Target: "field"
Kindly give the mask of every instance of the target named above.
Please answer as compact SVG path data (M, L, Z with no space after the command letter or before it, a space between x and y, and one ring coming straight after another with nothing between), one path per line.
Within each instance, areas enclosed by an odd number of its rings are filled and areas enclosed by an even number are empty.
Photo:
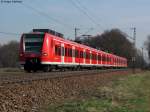
M52 104L45 108L44 111L49 112L149 112L150 110L150 72L143 72L145 73L141 73L133 75L129 75L125 77L120 77L117 79L113 80L104 86L100 86L93 90L89 90L81 91L77 98L67 99L66 101L59 103Z

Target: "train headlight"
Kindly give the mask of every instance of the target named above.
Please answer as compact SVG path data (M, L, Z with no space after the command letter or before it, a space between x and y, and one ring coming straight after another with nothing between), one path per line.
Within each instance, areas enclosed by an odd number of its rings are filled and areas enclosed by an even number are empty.
M46 53L42 53L43 56L48 56L48 54Z
M23 53L20 53L20 56L23 56Z

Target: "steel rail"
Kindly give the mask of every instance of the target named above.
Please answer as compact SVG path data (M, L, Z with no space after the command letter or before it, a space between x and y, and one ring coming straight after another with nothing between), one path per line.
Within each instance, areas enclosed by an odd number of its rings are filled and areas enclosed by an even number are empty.
M29 73L19 72L15 74L7 74L0 76L0 85L6 84L21 83L29 83L33 81L43 80L52 79L58 78L73 77L81 76L86 75L93 75L106 73L110 73L120 71L127 71L130 69L108 69L106 70L89 70L83 71L85 70L79 71L75 71L59 72L55 72L39 73L41 72L37 73Z

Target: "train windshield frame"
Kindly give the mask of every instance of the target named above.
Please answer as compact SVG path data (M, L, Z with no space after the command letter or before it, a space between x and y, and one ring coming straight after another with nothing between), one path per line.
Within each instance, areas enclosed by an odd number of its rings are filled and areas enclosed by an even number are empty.
M41 53L43 44L44 36L44 34L24 34L23 38L24 44L24 51L27 52Z

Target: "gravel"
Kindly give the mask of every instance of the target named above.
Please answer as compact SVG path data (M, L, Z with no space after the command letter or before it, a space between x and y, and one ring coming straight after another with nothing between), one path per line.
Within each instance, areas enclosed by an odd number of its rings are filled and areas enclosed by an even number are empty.
M40 110L43 106L57 102L60 102L66 99L71 98L76 96L81 93L80 92L84 90L91 89L95 88L97 85L101 85L102 86L108 83L115 78L122 76L124 76L127 74L131 73L131 71L121 71L117 72L100 74L78 76L70 77L63 77L59 78L59 77L51 79L47 79L43 80L29 82L23 83L9 84L1 85L0 88L0 112L36 112Z

